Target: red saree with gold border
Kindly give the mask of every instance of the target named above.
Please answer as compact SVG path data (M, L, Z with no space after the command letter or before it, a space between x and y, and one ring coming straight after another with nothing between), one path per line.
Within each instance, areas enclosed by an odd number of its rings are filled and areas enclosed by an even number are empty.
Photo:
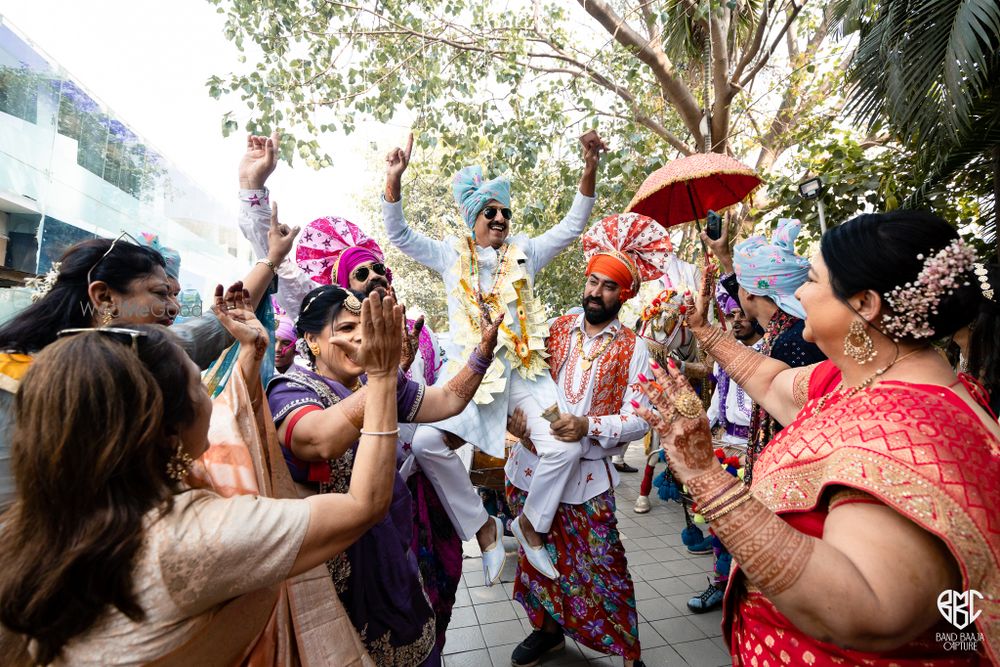
M943 541L961 568L963 590L978 590L984 598L977 602L978 620L961 632L983 634L977 651L957 651L937 641L937 632L960 632L944 620L913 641L889 652L873 653L845 649L819 641L799 631L737 568L726 592L723 629L735 665L870 665L881 666L990 664L1000 657L1000 492L1000 443L963 400L947 387L887 381L847 399L833 393L823 407L816 400L829 390L839 372L830 362L817 365L810 378L808 400L794 422L777 435L760 456L752 485L753 495L800 531L820 537L833 491L854 488L898 512Z

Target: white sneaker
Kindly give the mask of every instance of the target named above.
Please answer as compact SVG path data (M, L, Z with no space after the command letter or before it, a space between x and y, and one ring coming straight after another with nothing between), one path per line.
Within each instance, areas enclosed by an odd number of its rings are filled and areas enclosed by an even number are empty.
M499 518L492 516L489 518L494 522L497 533L497 539L492 545L482 550L482 558L484 571L485 585L490 586L494 585L499 579L506 559L506 553L503 547L502 538L504 532L503 525Z
M552 580L558 579L559 575L554 566L544 546L536 547L529 545L520 527L519 523L520 517L513 519L511 526L511 530L523 549L526 556L530 564L542 575Z
M641 514L647 513L651 510L651 505L648 496L639 496L636 501L634 508L634 512Z

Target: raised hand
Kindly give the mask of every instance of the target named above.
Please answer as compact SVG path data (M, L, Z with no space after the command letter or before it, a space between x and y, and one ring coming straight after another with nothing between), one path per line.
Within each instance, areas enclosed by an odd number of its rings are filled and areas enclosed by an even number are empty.
M243 282L237 282L224 291L222 284L216 286L213 304L211 308L218 318L223 327L245 348L254 350L255 359L259 360L263 358L268 345L268 335L264 326L257 318L251 303L249 292L243 288Z
M600 160L600 155L602 151L607 151L608 147L601 137L595 132L592 139L588 140L583 147L583 157L586 170L596 170L598 164Z
M658 365L652 366L653 379L640 379L639 387L656 409L656 413L643 407L636 408L636 413L648 422L659 434L662 448L668 457L671 468L680 481L684 482L710 469L717 464L713 449L709 424L700 400L690 385L674 364L670 363L669 375Z
M689 292L684 294L684 313L685 321L689 329L695 330L708 326L708 314L711 306L716 283L716 268L713 263L707 262L703 270L701 284L697 299Z
M496 347L499 329L506 314L505 312L501 311L495 320L491 319L491 311L481 294L478 297L478 303L480 311L480 320L481 342L479 347L479 351L482 356L486 358L492 358Z
M276 167L281 137L281 132L276 131L269 137L247 135L247 149L240 162L238 170L239 174L240 187L244 189L263 189L267 179Z
M298 226L292 227L279 223L277 201L272 201L271 208L270 227L268 233L268 259L277 266L281 264L290 252L294 244L295 239L300 230Z
M379 290L375 290L362 302L361 315L362 343L357 347L340 335L333 335L328 341L339 347L372 377L394 375L399 367L402 344L403 314L403 307L397 304L392 296L382 297Z
M725 273L729 273L733 272L732 252L729 242L729 228L735 216L731 213L726 215L724 222L721 227L721 234L719 239L711 239L705 231L700 232L700 237L702 241L707 247L718 259Z
M407 326L404 309L404 324L403 347L401 353L400 367L404 372L409 370L419 350L419 337L424 325L424 317L420 316L414 323L412 330Z
M401 178L408 166L411 157L413 144L413 135L411 131L408 138L405 150L401 148L395 148L388 153L386 157L386 182L385 197L387 201L394 202L398 201L401 197Z

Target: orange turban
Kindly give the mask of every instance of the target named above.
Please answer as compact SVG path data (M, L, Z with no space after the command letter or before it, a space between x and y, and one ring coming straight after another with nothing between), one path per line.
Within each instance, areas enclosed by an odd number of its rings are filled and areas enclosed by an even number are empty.
M618 299L623 302L635 295L639 282L636 276L636 270L627 264L627 258L623 256L619 257L611 254L601 252L593 255L588 262L586 270L586 276L596 272L608 277L621 287L621 291Z

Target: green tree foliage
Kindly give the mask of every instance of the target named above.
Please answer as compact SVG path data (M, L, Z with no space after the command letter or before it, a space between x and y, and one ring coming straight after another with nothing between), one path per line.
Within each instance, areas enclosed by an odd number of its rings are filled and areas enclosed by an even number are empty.
M622 210L647 174L676 156L706 149L731 153L765 173L815 123L827 123L843 102L836 94L842 77L843 47L829 39L833 16L817 2L782 0L579 0L578 5L561 2L514 3L437 0L359 2L332 0L210 0L226 18L226 33L240 53L241 68L231 74L214 76L206 83L212 97L238 96L254 118L242 129L263 135L279 125L292 135L284 158L298 156L316 168L331 163L316 139L328 131L353 131L362 119L403 121L414 128L421 173L403 180L409 221L438 230L458 217L447 193L448 177L465 164L483 163L488 176L509 172L514 184L515 231L544 232L567 211L582 168L576 137L596 125L613 150L602 161L598 187L598 216ZM554 313L578 303L583 265L581 252L571 249L541 273L538 290ZM240 130L235 112L223 117L223 132Z
M910 194L907 204L920 204L952 185L957 174L982 173L991 161L993 173L975 190L986 196L986 204L993 216L1000 215L995 206L1000 183L1000 2L992 0L840 0L835 10L846 18L846 30L858 32L860 44L850 68L850 77L855 85L850 110L871 127L887 126L893 138L914 153L916 176L922 185ZM996 236L995 222L990 236Z

